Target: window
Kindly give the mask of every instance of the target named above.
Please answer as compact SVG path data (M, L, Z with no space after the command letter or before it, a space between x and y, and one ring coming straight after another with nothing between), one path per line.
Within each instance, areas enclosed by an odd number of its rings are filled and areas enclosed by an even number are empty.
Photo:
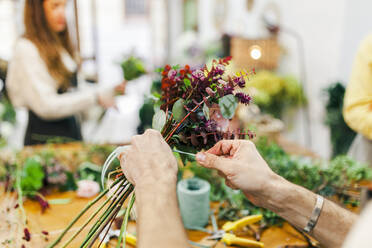
M146 0L125 0L125 12L126 16L141 15L145 15L146 13Z

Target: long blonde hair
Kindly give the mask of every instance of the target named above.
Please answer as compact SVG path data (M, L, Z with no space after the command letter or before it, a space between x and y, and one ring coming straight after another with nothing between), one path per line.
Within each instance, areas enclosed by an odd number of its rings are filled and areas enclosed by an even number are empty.
M52 31L48 25L43 7L43 0L26 0L24 14L25 34L23 36L33 42L38 49L40 55L46 64L49 72L58 83L61 88L66 89L69 87L69 80L72 74L66 67L61 58L61 49L63 48L70 54L72 58L74 57L73 46L72 46L67 27L64 31L57 34Z

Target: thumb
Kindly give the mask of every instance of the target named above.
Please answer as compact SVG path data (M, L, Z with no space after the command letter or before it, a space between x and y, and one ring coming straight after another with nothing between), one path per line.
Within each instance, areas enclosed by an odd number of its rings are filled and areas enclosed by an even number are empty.
M198 163L204 167L214 169L220 170L220 171L224 172L228 162L226 158L217 156L210 153L200 152L196 155L196 159Z

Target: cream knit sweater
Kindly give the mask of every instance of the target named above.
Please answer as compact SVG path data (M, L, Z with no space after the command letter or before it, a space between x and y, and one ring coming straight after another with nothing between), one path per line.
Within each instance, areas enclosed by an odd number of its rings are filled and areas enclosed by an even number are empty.
M73 115L88 109L96 103L97 94L109 94L113 92L113 86L105 87L92 86L80 80L79 81L77 89L61 94L57 94L58 86L56 81L50 74L45 63L41 57L36 46L30 41L24 38L18 40L15 49L14 54L9 66L6 85L12 104L16 107L24 107L29 109L36 113L41 118L48 120L58 119ZM60 54L66 67L71 71L76 71L77 65L65 50Z

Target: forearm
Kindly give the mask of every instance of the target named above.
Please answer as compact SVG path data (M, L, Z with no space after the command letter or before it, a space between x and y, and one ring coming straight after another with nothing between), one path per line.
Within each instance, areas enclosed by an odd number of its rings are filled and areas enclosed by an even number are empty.
M178 206L176 191L176 184L172 185L167 185L161 186L157 185L141 186L136 187L136 198L138 213L137 233L139 238L138 247L160 247L164 248L179 247L187 247L187 240L186 233L183 226Z
M316 194L306 189L291 183L278 176L271 183L260 197L260 205L265 208L271 210L297 227L303 229L307 224L313 211L316 201ZM356 215L338 206L331 201L325 200L323 207L316 226L313 230L312 234L324 247L341 247L346 235L357 218Z

